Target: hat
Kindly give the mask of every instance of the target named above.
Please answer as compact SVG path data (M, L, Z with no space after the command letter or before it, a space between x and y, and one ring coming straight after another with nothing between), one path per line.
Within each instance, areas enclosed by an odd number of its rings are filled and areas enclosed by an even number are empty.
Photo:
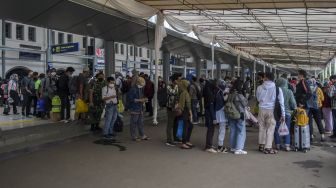
M89 72L90 71L89 67L84 67L83 70L83 72Z
M137 80L136 84L141 86L145 86L145 79L141 77L138 77Z

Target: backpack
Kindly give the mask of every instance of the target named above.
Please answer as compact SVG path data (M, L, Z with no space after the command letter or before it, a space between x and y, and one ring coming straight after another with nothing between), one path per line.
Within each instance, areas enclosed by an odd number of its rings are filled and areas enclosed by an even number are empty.
M311 92L311 96L309 100L308 101L309 107L316 109L318 109L319 105L318 107L318 100L317 91L317 87L316 90Z
M79 76L75 75L77 76L73 76L69 81L69 90L70 94L77 94L79 92L79 88L80 82Z
M240 119L241 115L234 103L235 94L234 96L234 94L230 94L229 93L228 100L225 104L224 109L225 115L231 119L235 120Z
M127 93L130 89L130 87L128 83L128 80L123 80L122 83L121 91L123 94Z
M308 125L309 121L309 119L307 115L306 110L302 108L298 108L296 112L296 125L300 126L304 126L303 127Z
M279 98L279 87L276 87L276 97L274 111L274 117L276 121L280 121L280 120L282 116L282 112L280 102L278 96Z

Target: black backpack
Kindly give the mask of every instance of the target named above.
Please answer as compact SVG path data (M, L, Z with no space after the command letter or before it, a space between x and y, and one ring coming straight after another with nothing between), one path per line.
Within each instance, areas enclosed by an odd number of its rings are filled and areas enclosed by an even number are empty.
M276 97L274 111L274 117L276 121L280 121L280 120L282 116L282 112L280 102L278 98L279 94L279 87L276 87Z
M79 92L79 88L80 82L79 76L74 76L70 79L69 84L69 90L70 94L77 94Z
M127 93L130 89L130 87L127 80L123 80L122 83L121 91L123 94Z

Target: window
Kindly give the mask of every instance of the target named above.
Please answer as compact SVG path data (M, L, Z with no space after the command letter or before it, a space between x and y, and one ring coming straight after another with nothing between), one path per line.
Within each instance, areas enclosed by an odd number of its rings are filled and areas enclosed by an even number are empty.
M24 26L22 25L16 25L16 39L19 40L24 40Z
M124 54L124 45L122 43L120 46L120 52L123 56Z
M68 43L72 43L73 41L73 35L72 34L68 34L67 37L67 41Z
M133 46L130 46L130 56L133 56Z
M114 50L115 50L115 54L118 54L119 52L119 47L118 43L115 43Z
M138 47L135 47L134 52L136 53L134 53L137 58L138 54Z
M55 31L52 31L51 34L51 42L53 46L55 43Z
M147 49L147 58L150 58L150 50Z
M58 35L58 44L63 44L64 42L64 33L59 32Z
M36 28L32 27L28 27L28 40L34 42L36 42Z
M142 57L142 48L140 46L139 51L139 57Z
M90 46L95 46L95 40L96 39L92 38L90 40Z
M83 37L83 42L82 40L83 44L82 43L83 47L83 48L87 48L87 37Z
M5 34L6 38L12 38L12 24L7 22L5 24Z

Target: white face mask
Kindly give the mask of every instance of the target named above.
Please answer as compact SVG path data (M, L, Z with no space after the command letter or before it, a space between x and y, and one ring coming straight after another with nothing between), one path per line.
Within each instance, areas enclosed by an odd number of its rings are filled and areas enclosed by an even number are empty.
M56 76L56 72L52 72L51 74L52 76Z
M136 86L140 89L144 87L140 85L139 85Z
M115 84L109 84L110 89L111 88L114 88Z

